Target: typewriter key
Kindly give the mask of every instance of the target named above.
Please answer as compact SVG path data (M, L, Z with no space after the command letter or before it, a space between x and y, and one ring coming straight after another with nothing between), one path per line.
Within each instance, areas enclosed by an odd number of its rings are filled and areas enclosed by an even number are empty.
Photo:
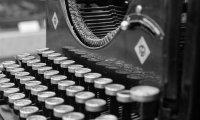
M65 102L67 102L65 103L73 106L75 106L75 94L79 93L80 92L84 91L85 88L81 86L70 86L66 88L66 96L67 98Z
M130 90L130 88L135 86L138 85L139 85L140 81L144 79L144 75L142 74L135 73L133 74L127 75L126 83L125 81L124 83L128 90L129 88Z
M102 115L98 117L95 119L93 120L118 120L117 116L109 114L105 114L107 115ZM126 120L125 118L124 120Z
M80 51L80 49L72 48L67 50L69 51L68 52L71 60L72 59L76 61L77 62L79 61L77 61L76 60L75 53L76 51Z
M86 114L85 107L85 103L86 101L95 97L95 94L91 92L85 91L81 92L80 92L75 95L75 102L76 100L75 109L76 111Z
M29 61L35 59L35 56L30 56L32 55L22 58L22 62L21 67L24 68L27 72L27 61Z
M88 73L84 75L84 77L85 85L84 85L86 89L86 90L91 91L95 91L94 86L94 80L100 78L102 75L99 73Z
M45 116L39 115L32 115L26 118L28 119L25 120L48 120Z
M42 53L41 62L46 63L47 65L48 59L48 55L56 52L52 50L48 50L43 52Z
M31 88L31 98L29 98L33 101L32 102L37 104L37 97L38 93L45 91L49 88L48 87L43 85L36 85L32 87Z
M104 68L106 68L105 72L106 70L106 77L108 77L114 80L112 81L115 83L116 83L120 84L121 80L121 79L115 77L116 73L115 75L115 71L120 69L120 67L115 65L111 65L113 64L109 65Z
M29 81L25 82L25 87L26 91L25 89L25 94L29 99L31 96L31 87L35 86L36 85L40 85L41 83L41 81L31 80L33 81Z
M10 80L9 78L1 78L0 76L0 84L2 83L6 83L11 81ZM0 75L1 75L1 74L0 73Z
M5 78L7 76L4 74L0 74L0 78Z
M92 57L97 56L93 53L88 53L84 55L82 55L80 56L80 60L84 65L86 63L89 58L94 58Z
M3 99L3 93L4 89L14 87L16 85L13 83L7 82L5 83L0 83L0 99Z
M83 113L77 112L71 112L69 113L68 113L64 115L63 114L62 120L85 120L85 115Z
M150 86L140 85L141 86L136 86L132 88L131 89L131 96L132 100L139 103L139 111L140 119L143 120L154 120L157 116L158 107L159 103L160 91L158 88Z
M14 82L16 87L19 87L20 83L20 78L26 76L30 75L30 73L28 72L19 72L15 73L15 81Z
M21 99L25 98L25 94L21 93L14 93L9 95L8 96L8 102L10 107L13 108L13 104L15 100Z
M68 66L68 71L69 75L68 78L69 80L73 80L75 76L75 70L81 68L83 68L83 65L76 64Z
M26 107L22 107L19 112L20 114L20 118L19 116L20 120L26 120L26 118L27 118L31 115L36 114L39 110L39 108L35 106L24 106Z
M103 56L102 58L100 57L94 57L92 58L87 59L86 66L92 69L93 70L95 71L93 72L99 72L97 68L96 67L96 63L104 60Z
M118 115L118 113L116 109L116 106L118 106L118 101L117 103L116 96L117 92L119 92L125 89L125 86L120 84L110 84L106 86L105 87L105 93L107 98L106 99L108 108L108 112L115 115Z
M70 86L75 85L75 82L70 80L66 80L58 82L58 90L57 95L60 97L65 98L65 101L67 99L66 94L66 88Z
M24 53L17 55L16 58L17 63L21 65L22 63L22 58L30 56L30 54L28 53Z
M52 119L55 120L62 120L62 116L67 113L74 111L74 107L69 105L59 105L53 108L54 116Z
M7 60L9 61L4 61L1 63L3 67L4 70L2 71L6 76L7 72L5 69L7 65L8 66L9 66L13 64L16 64L16 62L11 60Z
M11 75L10 71L15 68L19 68L21 66L18 64L12 64L10 65L9 65L5 67L6 71L6 76L8 77L12 76Z
M68 59L67 57L55 57L57 58L53 59L54 63L53 68L56 70L61 71L61 67L60 66L61 62Z
M96 64L95 64L97 72L102 73L103 76L106 76L107 74L106 70L106 66L109 66L107 65L112 64L112 61L99 61L101 62L96 62Z
M84 50L76 50L78 51L74 51L74 61L75 59L78 63L83 64L84 64L84 61L82 61L81 56L82 55L87 55L85 54L89 53Z
M117 93L117 97L116 98L119 104L118 105L118 116L119 120L132 120L138 118L139 118L138 113L138 104L131 99L130 90L125 90L121 91Z
M8 102L8 96L11 94L19 92L19 88L7 88L3 90L3 93L5 102L9 103Z
M84 75L92 71L91 69L87 68L79 68L75 70L75 74L74 81L75 81L77 85L85 86Z
M37 96L38 100L37 105L41 110L45 110L45 100L48 98L54 97L56 94L55 92L49 91L43 91L45 92L41 92L37 94Z
M54 59L57 57L59 57L63 55L59 53L51 53L53 54L49 54L48 57L47 65L51 66L52 68L54 64Z
M53 90L52 89L50 81L50 78L55 75L58 75L59 73L59 71L55 70L48 70L50 71L45 71L44 74L44 82L43 83L48 86L49 90Z
M106 109L106 101L102 99L91 99L85 102L85 108L87 113L86 116L86 120L93 119L94 119L102 114Z
M41 61L38 59L35 59L27 61L27 71L31 73L32 73L32 65L35 63L39 63Z
M124 84L124 82L127 78L126 79L127 75L128 75L132 73L133 72L129 69L119 69L115 71L115 77L114 75L115 79L119 79L119 81L120 79L119 84Z
M37 54L39 55L41 62L45 62L42 56L42 52L47 51L50 49L48 48L39 48L41 49L37 49Z
M20 100L15 100L14 103L14 113L18 115L19 114L19 110L23 107L28 106L32 104L32 101L28 99L18 99Z
M38 74L38 70L41 66L42 67L46 66L46 63L34 63L32 66L32 70L31 75L35 76L37 80L37 78L39 78Z
M19 87L21 92L25 92L25 83L28 81L35 80L35 77L31 76L22 76L24 77L20 77L20 86Z
M15 82L15 73L20 72L22 72L26 69L22 68L15 68L11 70L10 71L10 78L11 82Z
M68 76L69 76L68 70L68 66L74 64L76 62L73 60L65 60L60 63L61 70L61 74Z
M114 81L112 79L108 78L99 78L95 80L94 81L95 93L97 98L101 98L106 99L105 88L105 86L112 83Z
M64 99L63 98L55 97L50 97L52 98L47 98L45 101L45 106L44 115L48 117L53 117L53 108L56 106L60 105L64 103Z
M46 66L42 66L44 67L39 67L37 70L37 79L43 82L41 83L44 85L45 85L44 80L44 72L54 69L52 67Z
M62 81L67 79L67 76L61 75L54 75L56 76L52 76L51 79L50 77L51 81L52 90L56 92L57 94L58 92L58 82Z

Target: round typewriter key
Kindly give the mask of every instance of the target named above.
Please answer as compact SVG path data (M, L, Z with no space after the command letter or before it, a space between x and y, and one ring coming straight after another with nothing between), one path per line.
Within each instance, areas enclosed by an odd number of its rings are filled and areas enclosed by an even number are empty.
M95 97L95 94L91 92L85 91L81 92L80 92L75 95L75 102L76 100L75 109L77 111L85 114L86 113L85 108L85 103L86 101Z
M144 79L144 75L142 74L129 74L131 75L127 75L127 79L124 79L128 81L124 82L125 86L126 84L127 89L131 89L130 88L135 86L138 85L139 85L140 81Z
M16 63L15 61L9 60L8 61L4 61L1 63L3 67L4 70L6 67ZM6 75L7 75L7 71L5 70L1 71Z
M33 64L32 65L32 70L31 75L36 76L34 77L39 78L38 74L38 70L41 66L42 67L46 66L46 63L35 63Z
M20 100L15 100L14 103L14 113L18 115L19 114L19 110L23 107L28 106L32 104L32 101L28 99L18 99Z
M7 76L4 74L0 74L0 78L5 78Z
M15 68L19 68L21 66L18 64L12 64L7 66L6 67L6 76L8 77L12 76L11 75L10 71Z
M53 69L54 68L47 66L43 66L45 67L41 67L37 69L38 76L37 77L38 80L42 81L42 84L45 85L46 84L44 80L44 72L48 71Z
M26 69L24 70L27 70L27 61L29 61L35 59L35 56L30 56L32 55L22 58L22 62L21 66Z
M56 94L60 97L65 98L67 99L66 96L66 88L70 86L75 85L75 82L73 81L67 80L62 81L58 82L58 91L60 91Z
M10 78L11 82L15 82L15 73L20 72L22 72L26 69L22 68L15 68L11 70L10 71Z
M81 56L82 55L87 55L85 54L89 53L84 50L76 50L78 51L74 51L74 61L75 59L78 63L83 64L84 64L84 61L82 61Z
M61 69L61 74L68 76L69 76L68 70L68 66L74 64L76 62L73 60L65 60L61 62L60 65L60 66L62 70Z
M41 61L38 59L35 59L27 61L27 71L31 73L32 71L32 65L35 63L39 63Z
M28 119L25 120L48 120L45 116L39 115L32 115L26 118Z
M121 91L117 93L117 97L116 97L119 104L118 105L118 118L121 120L130 120L134 119L139 118L138 113L138 104L131 99L130 90L125 90Z
M30 54L28 53L24 53L17 55L16 58L17 63L21 65L22 61L22 58L30 56Z
M35 77L31 76L22 76L24 77L20 77L20 87L19 87L21 91L21 92L25 92L25 83L28 81L35 80Z
M4 89L14 87L16 85L13 83L8 82L6 83L1 83L0 86L0 99L3 99L3 91Z
M39 108L35 106L24 106L26 107L22 107L19 112L20 112L20 120L26 120L26 118L27 118L31 115L36 114L39 110Z
M43 85L36 85L32 87L31 88L31 99L33 103L36 103L37 101L37 97L38 93L45 91L49 88L48 87Z
M53 76L49 79L51 79L51 84L53 89L51 90L54 90L57 94L58 92L58 82L62 81L67 79L67 76L61 75L56 75L54 76Z
M41 83L41 81L31 80L33 81L29 81L25 82L25 87L26 91L25 89L25 94L29 99L31 96L31 87L38 85L42 84Z
M13 104L15 100L21 99L25 98L25 94L21 93L15 93L8 95L8 99L9 105L12 109L13 108Z
M107 67L108 65L113 63L110 61L99 61L101 62L96 62L96 64L95 64L97 72L102 73L104 77L105 76L107 75L106 69L106 65Z
M119 79L119 81L120 79L119 84L124 84L124 80L128 79L126 78L127 76L128 75L132 73L132 71L128 69L119 69L115 71L115 79Z
M102 115L96 118L95 120L118 120L117 116L109 114L105 114L107 115ZM125 120L127 119L122 119Z
M41 92L37 94L38 102L37 101L37 106L42 110L46 109L45 108L45 100L48 98L54 97L56 94L55 92L49 91L43 91L45 92Z
M81 86L70 86L66 88L66 94L67 98L65 102L70 105L75 106L75 94L80 93L78 92L84 91L85 88Z
M53 64L54 61L53 60L57 57L59 57L63 55L59 53L51 53L53 54L49 54L48 57L48 63L47 64L52 67L53 67L54 63Z
M83 68L83 65L76 64L68 66L68 70L69 76L68 74L68 79L73 80L75 77L75 70L78 69Z
M106 76L113 79L114 83L118 83L118 85L121 81L121 79L115 77L115 71L120 69L120 67L115 65L111 65L113 64L109 65L105 67L106 69Z
M108 78L99 78L95 80L94 81L95 93L97 98L101 98L106 99L105 90L105 86L112 83L114 81L112 79Z
M14 82L16 87L19 87L20 85L20 78L26 76L30 75L30 73L28 72L19 72L15 73L15 81Z
M75 57L75 51L79 51L81 49L72 48L70 49L68 49L68 53L70 54L69 57L70 55L70 59L75 59L73 60L77 59Z
M92 71L91 69L87 68L80 68L75 70L75 75L74 79L77 85L85 86L84 75Z
M100 78L102 75L99 73L88 73L84 75L85 86L86 90L91 91L95 91L94 88L94 80Z
M71 112L69 113L68 113L64 115L63 114L62 120L85 120L85 115L83 113L77 112Z
M57 57L54 59L54 63L53 68L59 71L61 71L61 67L60 66L62 61L69 59L66 57Z
M95 119L97 117L101 115L101 113L103 113L106 109L106 101L102 99L91 99L85 102L85 107L87 114L86 113L86 118L87 120L91 119Z
M125 89L125 86L120 84L110 84L106 86L105 87L105 92L107 99L106 97L107 102L108 110L111 114L118 115L118 113L116 109L116 106L118 106L118 101L117 103L116 96L117 92L119 92Z
M44 74L44 81L45 85L47 85L50 90L52 89L50 81L50 78L55 75L58 75L59 73L59 71L55 70L48 70L50 71L45 71Z
M43 63L47 63L48 59L48 55L56 52L52 50L46 50L48 51L43 51L42 54L41 60Z
M50 49L48 48L39 48L41 49L37 49L37 54L39 55L41 62L46 62L43 60L42 53L42 52L47 51Z
M6 61L4 61L1 63L5 69L6 66L12 65L10 64L15 64L17 62L10 60Z
M69 105L59 105L53 108L54 116L52 119L55 120L62 120L62 116L67 113L74 111L74 107Z
M1 78L0 76L0 84L2 83L6 83L11 81L10 80L9 78ZM1 75L1 74L0 73L0 75Z
M80 55L80 59L81 63L85 64L89 58L91 58L95 56L95 54L93 53L86 53L88 54Z
M154 120L157 115L159 100L160 95L160 91L159 89L155 87L149 86L139 85L141 86L136 86L131 89L131 96L132 100L139 103L139 110L140 118L143 120Z
M53 117L53 108L56 106L60 105L64 103L64 99L63 98L55 97L50 97L52 98L47 98L45 101L45 109L46 107L44 114L45 116L49 117Z
M8 96L11 94L19 92L19 88L7 88L3 90L4 98L5 101L8 102Z

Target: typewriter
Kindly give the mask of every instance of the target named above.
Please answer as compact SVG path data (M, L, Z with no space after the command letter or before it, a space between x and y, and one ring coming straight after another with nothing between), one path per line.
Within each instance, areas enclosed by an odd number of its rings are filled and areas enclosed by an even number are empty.
M8 60L1 63L0 80L0 103L8 105L19 120L180 120L193 120L199 118L198 112L199 106L199 96L196 96L198 91L198 68L194 65L199 65L197 59L198 53L196 47L198 46L199 18L198 14L200 6L200 2L193 0L186 1L180 0L147 0L104 0L100 1L96 0L47 0L47 48L36 49L36 54L23 53L18 55L12 60ZM192 23L197 26L191 25ZM193 19L195 15L196 19Z

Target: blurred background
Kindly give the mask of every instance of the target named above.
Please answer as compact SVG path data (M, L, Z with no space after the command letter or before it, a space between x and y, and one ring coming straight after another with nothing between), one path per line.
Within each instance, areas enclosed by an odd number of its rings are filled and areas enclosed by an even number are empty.
M37 48L41 48L46 46L46 33L45 26L45 1L43 0L0 0L0 61L14 56L17 54L25 52L34 53Z

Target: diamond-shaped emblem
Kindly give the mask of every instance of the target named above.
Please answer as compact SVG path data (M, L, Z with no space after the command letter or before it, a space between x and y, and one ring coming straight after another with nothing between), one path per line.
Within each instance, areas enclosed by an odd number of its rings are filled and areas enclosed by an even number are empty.
M135 51L138 57L141 64L145 64L144 63L150 54L150 50L144 38L145 37L141 37L139 41L138 42L135 47Z
M58 19L56 12L54 12L52 19L52 24L53 22L54 29L57 29L57 26L59 22Z

